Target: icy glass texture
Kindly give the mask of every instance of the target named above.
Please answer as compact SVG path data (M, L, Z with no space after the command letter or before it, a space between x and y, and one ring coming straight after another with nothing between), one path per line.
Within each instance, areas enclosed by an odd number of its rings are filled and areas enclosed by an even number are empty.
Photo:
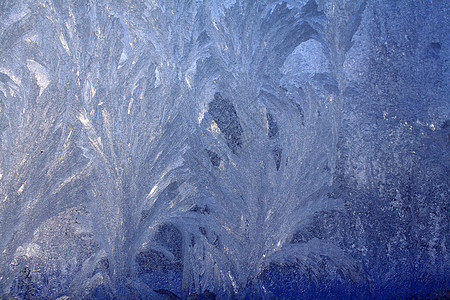
M449 96L449 1L435 0L0 0L0 299L30 299L317 299L443 297L450 291L449 234L450 107Z

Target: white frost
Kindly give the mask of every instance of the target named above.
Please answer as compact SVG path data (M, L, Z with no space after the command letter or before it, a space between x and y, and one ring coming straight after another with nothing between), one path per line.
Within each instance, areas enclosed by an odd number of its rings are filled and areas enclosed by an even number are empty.
M304 42L297 46L293 52L286 60L282 68L282 72L286 74L307 73L307 74L322 73L329 71L329 62L324 52L323 47L318 41L311 39Z
M33 60L27 59L27 66L29 70L33 73L40 88L41 89L40 94L42 94L42 91L48 86L50 82L48 74L46 68L40 64Z

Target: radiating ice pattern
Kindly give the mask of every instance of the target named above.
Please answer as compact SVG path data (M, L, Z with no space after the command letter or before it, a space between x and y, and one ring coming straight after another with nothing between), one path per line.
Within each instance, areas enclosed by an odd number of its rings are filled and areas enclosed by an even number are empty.
M439 297L449 293L449 175L450 119L449 88L449 2L441 0L233 0L1 0L0 11L0 298L30 299L296 299L397 298L419 296Z

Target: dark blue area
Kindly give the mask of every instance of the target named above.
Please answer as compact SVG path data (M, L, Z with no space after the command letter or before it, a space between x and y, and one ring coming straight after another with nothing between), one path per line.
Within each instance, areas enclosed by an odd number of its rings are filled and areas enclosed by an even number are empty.
M219 128L223 134L227 144L230 149L235 153L242 147L242 139L243 131L241 126L235 109L233 105L229 100L225 98L217 91L214 95L214 100L209 103L208 110L211 115Z

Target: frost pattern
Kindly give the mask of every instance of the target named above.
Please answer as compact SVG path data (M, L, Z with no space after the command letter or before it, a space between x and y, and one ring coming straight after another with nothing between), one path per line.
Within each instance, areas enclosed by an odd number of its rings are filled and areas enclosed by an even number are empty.
M68 1L50 0L46 1L4 1L0 3L0 234L0 296L30 299L50 299L67 296L76 299L157 299L233 297L289 298L302 292L305 297L368 297L389 292L383 285L391 282L400 269L383 270L384 261L398 267L405 257L395 253L421 242L424 246L407 254L436 271L430 277L435 284L410 292L425 293L449 284L445 277L448 222L444 214L448 190L448 105L442 96L448 83L444 74L445 45L438 33L432 42L414 40L405 20L388 18L393 11L439 13L449 7L444 3L409 6L406 1L347 1L341 0L277 1ZM398 80L411 81L405 68L420 55L424 56L426 67L417 74L437 74L424 89L437 85L423 116L408 97L390 100L399 89ZM407 30L405 45L394 44L398 37L388 29L394 25ZM392 57L398 62L395 71L384 75ZM427 23L424 33L438 27L438 23ZM383 219L390 213L392 228ZM412 219L423 225L406 226ZM428 138L429 150L420 140ZM378 251L381 242L388 248ZM413 164L428 168L423 172Z

